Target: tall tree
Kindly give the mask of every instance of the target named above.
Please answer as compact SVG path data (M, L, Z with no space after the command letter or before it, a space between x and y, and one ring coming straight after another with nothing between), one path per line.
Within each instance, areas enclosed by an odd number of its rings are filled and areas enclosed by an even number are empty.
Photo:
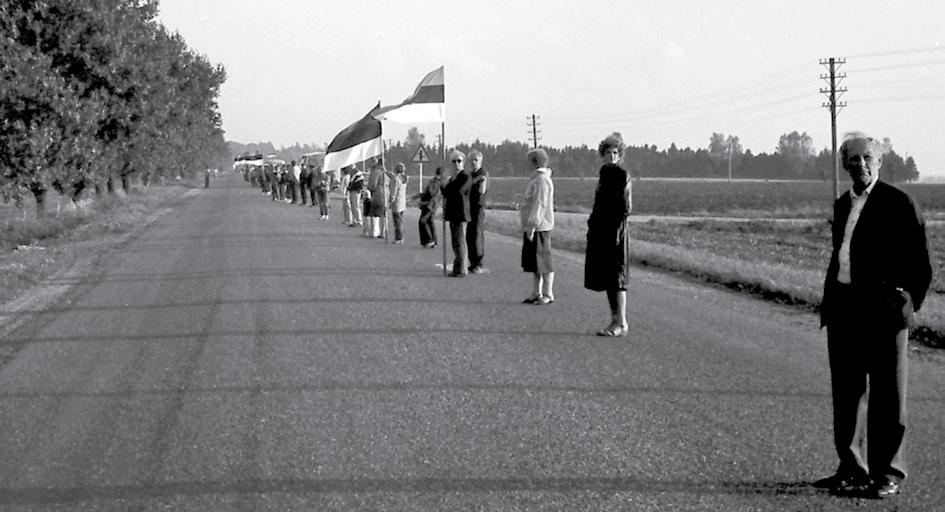
M425 135L419 131L419 129L415 126L413 126L408 129L406 138L404 143L407 148L411 148L415 150L420 144L425 144Z
M776 150L779 155L783 158L785 167L793 178L801 178L808 174L812 168L812 158L814 154L813 138L805 132L799 134L796 130L790 133L781 135Z

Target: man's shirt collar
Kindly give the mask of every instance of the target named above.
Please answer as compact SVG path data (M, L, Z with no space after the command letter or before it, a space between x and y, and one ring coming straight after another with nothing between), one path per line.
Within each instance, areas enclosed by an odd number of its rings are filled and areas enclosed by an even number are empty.
M868 197L871 192L875 186L879 179L878 172L873 178L870 184L867 186L862 195L856 193L852 186L850 190L851 198L854 199L858 199L861 197Z

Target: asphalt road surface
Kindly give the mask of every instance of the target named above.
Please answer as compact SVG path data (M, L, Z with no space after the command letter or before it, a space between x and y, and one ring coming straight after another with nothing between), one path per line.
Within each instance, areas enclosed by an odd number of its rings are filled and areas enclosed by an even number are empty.
M522 305L532 280L518 268L520 241L487 236L487 274L449 280L437 266L442 252L418 247L415 211L408 215L406 245L392 246L342 225L337 202L330 221L318 220L317 210L272 202L234 176L226 176L108 252L85 273L45 284L68 290L48 306L2 315L0 322L21 326L0 336L8 355L0 368L0 510L247 510L916 510L945 510L945 363L938 353L913 352L910 362L908 451L911 473L901 497L884 502L833 497L810 488L809 482L834 471L825 337L814 316L661 274L637 269L630 294L631 335L613 340L591 334L608 322L605 296L582 289L583 257L556 253L556 303L546 306Z

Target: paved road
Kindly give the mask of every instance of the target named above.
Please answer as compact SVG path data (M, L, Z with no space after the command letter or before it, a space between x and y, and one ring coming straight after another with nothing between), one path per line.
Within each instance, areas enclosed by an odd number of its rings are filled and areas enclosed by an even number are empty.
M605 298L581 289L582 258L558 255L557 302L549 307L521 305L531 280L517 268L519 242L491 236L487 238L489 274L459 280L443 278L436 266L440 251L417 248L414 215L404 247L362 238L336 220L320 222L312 209L272 203L234 177L227 176L102 257L87 274L49 285L73 285L60 301L45 309L6 314L1 321L29 320L0 339L0 345L18 350L0 369L0 510L888 510L889 504L835 498L812 491L808 482L833 470L826 351L813 316L658 274L638 270L631 290L632 334L624 339L603 339L589 334L606 323ZM897 510L945 510L945 364L939 354L917 353L912 358L910 451L913 473Z

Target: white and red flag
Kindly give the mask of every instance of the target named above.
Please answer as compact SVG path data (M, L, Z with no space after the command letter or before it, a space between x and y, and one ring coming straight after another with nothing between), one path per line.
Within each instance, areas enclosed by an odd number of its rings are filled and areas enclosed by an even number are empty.
M445 122L445 92L444 67L441 66L425 76L416 88L413 94L408 97L400 104L381 107L374 115L377 120L405 123Z

